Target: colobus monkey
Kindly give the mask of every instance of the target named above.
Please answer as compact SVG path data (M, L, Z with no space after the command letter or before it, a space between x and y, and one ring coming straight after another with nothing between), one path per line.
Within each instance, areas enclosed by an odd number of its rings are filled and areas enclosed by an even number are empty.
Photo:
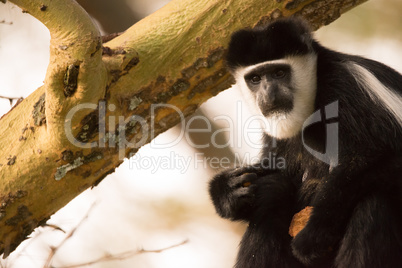
M360 57L336 52L324 47L313 39L311 31L303 20L295 18L279 19L263 28L241 30L232 35L227 54L227 65L253 113L263 118L263 147L260 163L223 171L212 179L209 190L214 205L219 215L227 219L247 221L249 225L242 239L237 259L236 268L299 267L389 268L402 267L402 76L394 70L378 62ZM313 211L305 227L292 239L287 231L293 215L307 206L313 206ZM286 168L269 167L265 160L273 155L285 158Z

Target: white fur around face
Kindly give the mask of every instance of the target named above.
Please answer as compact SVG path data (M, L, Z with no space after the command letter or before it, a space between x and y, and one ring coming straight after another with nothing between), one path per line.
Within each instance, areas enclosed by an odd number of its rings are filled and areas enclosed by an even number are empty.
M279 139L285 139L290 138L298 134L301 130L304 122L313 112L316 93L316 74L317 76L316 66L317 58L315 54L309 54L302 56L295 56L287 57L283 59L264 62L243 68L240 68L235 71L236 86L238 86L242 94L252 113L263 118L262 126L266 134ZM254 69L266 64L288 64L291 68L291 86L294 90L293 101L293 109L289 112L279 113L265 117L261 113L256 100L250 91L243 76Z
M385 86L367 69L355 63L348 63L348 67L351 72L362 89L365 90L373 101L385 109L396 119L398 123L402 126L402 97Z

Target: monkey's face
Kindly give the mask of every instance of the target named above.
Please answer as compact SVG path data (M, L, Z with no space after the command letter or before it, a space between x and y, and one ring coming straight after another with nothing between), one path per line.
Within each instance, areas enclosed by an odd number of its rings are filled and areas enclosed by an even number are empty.
M270 63L256 67L244 75L244 79L250 92L249 92L261 112L263 116L269 117L271 115L279 113L285 113L291 111L293 107L293 94L294 90L291 85L291 67L287 64L276 63L268 64Z
M308 54L301 56L293 56L278 60L269 61L246 67L242 67L235 70L234 74L237 84L252 112L263 117L262 127L267 134L280 139L284 139L292 137L298 134L301 130L304 122L314 110L314 104L316 92L316 55L312 54Z

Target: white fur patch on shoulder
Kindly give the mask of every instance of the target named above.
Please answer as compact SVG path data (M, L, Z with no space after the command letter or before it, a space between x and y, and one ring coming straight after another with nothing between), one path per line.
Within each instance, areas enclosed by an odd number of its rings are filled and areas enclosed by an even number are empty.
M290 56L283 59L263 62L255 65L237 69L234 75L236 80L236 85L239 87L242 94L251 111L256 115L263 117L262 124L265 133L273 137L280 139L285 139L290 138L298 134L301 130L304 122L313 112L316 93L316 77L317 73L316 68L317 57L314 53L301 56ZM254 97L251 93L244 79L244 75L256 68L270 64L288 64L291 68L291 87L295 90L293 98L293 109L289 112L283 113L279 113L266 117L263 116Z
M366 91L372 100L377 104L384 108L396 119L398 123L402 126L402 96L388 88L377 79L370 71L356 63L347 63L348 68L360 86L361 89Z

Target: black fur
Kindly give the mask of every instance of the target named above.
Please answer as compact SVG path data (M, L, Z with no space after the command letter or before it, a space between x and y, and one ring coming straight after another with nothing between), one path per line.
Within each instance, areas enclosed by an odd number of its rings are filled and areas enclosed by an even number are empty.
M234 33L229 44L227 56L227 65L229 69L233 70L240 66L249 66L261 62L283 58L288 55L304 55L313 52L313 48L311 47L312 39L309 28L304 22L299 20L297 24L290 25L287 20L279 20L274 23L264 28L259 28L252 30L245 29Z
M228 66L233 72L238 68L291 55L304 55L314 52L317 56L317 89L315 109L323 111L325 106L338 100L339 107L339 164L333 168L311 155L303 144L300 133L294 137L276 141L277 145L272 147L273 138L265 134L264 141L265 147L262 151L262 162L258 165L226 170L214 177L210 184L210 194L219 216L233 220L242 220L250 223L243 237L238 255L236 268L290 267L391 268L402 266L402 126L384 107L372 101L366 91L361 89L347 67L347 63L355 63L371 71L379 81L398 94L402 95L402 76L390 68L375 61L332 51L322 46L312 38L308 27L298 19L282 19L262 29L243 30L234 34L230 43L227 59ZM325 152L326 122L313 124L303 131L307 146ZM313 212L306 227L293 239L287 234L292 215L306 206L314 206ZM275 170L264 165L264 159L269 159L273 154L286 160L286 169Z

